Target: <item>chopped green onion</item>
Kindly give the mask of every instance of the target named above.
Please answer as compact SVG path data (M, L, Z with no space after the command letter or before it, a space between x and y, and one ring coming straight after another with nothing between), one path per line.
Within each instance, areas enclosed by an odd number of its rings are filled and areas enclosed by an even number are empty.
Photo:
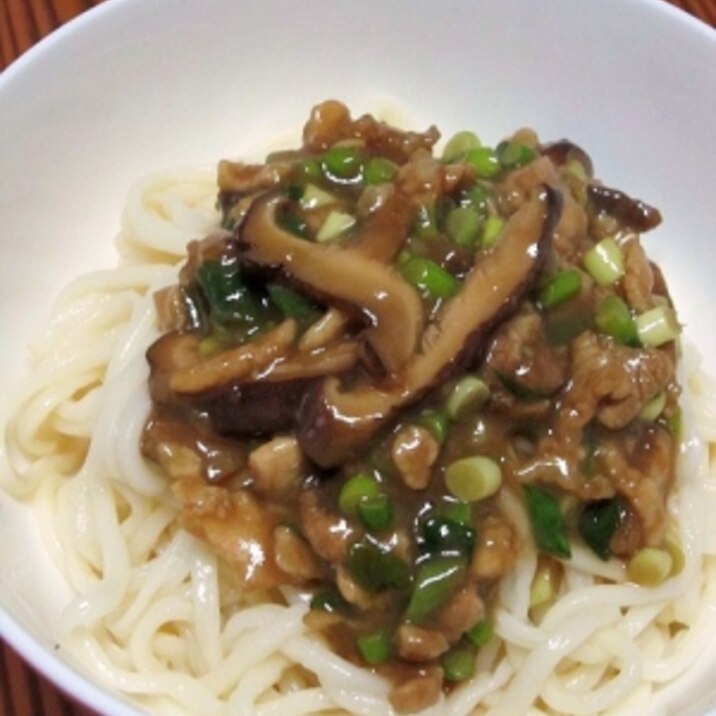
M337 200L335 196L328 192L313 184L307 184L303 190L302 195L298 198L303 209L309 210L318 208L335 203Z
M393 162L385 158L379 157L372 157L366 164L364 170L364 180L367 185L378 185L390 182L394 177L398 169L397 165Z
M559 272L554 275L540 288L538 296L539 302L543 308L548 309L563 303L581 292L582 282L581 274L576 270L565 270Z
M463 583L466 569L464 560L450 557L436 557L422 564L419 569L415 581L415 585L405 615L407 620L414 623L421 623L448 600Z
M381 492L380 487L377 481L373 476L363 473L359 473L349 478L343 485L338 496L338 504L341 511L344 515L352 516L356 514L358 505L363 499L377 497Z
M338 180L355 180L361 176L363 168L363 160L362 153L359 147L335 145L324 153L321 164L324 172L329 179Z
M269 284L266 289L272 301L287 318L294 318L302 325L306 326L318 319L320 313L317 306L304 296L285 286L280 284Z
M243 323L260 323L264 321L266 312L259 299L244 281L237 260L223 260L219 261L209 260L203 262L196 271L196 280L208 304L212 320L220 324Z
M418 547L421 554L428 554L436 556L456 556L468 559L473 552L475 541L475 530L470 526L439 515L433 515L421 522L418 535Z
M416 421L419 426L427 429L436 441L440 444L444 443L449 431L449 425L446 416L440 411L428 409L419 414Z
M469 248L474 246L478 243L479 234L482 222L480 217L476 211L469 207L456 207L449 212L445 220L445 229L447 234L450 239L461 246Z
M476 665L476 657L473 649L466 647L457 647L444 654L441 660L441 664L444 672L445 681L456 682L464 681L473 677L475 673Z
M444 161L451 162L460 159L469 151L481 146L480 140L474 132L468 131L462 131L455 134L445 145L442 156Z
M621 250L613 238L605 238L589 250L583 257L583 265L595 282L602 286L613 284L624 275L624 259Z
M421 204L418 208L414 224L414 230L417 237L421 239L433 239L439 235L434 205L430 204Z
M303 217L290 211L284 211L278 213L277 222L279 226L297 237L306 239L309 238L309 228L307 223Z
M445 409L448 417L454 421L461 421L480 410L490 397L490 391L487 385L480 379L474 376L465 376L454 385L445 402Z
M387 589L407 590L411 586L412 578L408 564L396 555L380 548L370 540L366 539L353 545L350 549L347 564L349 572L358 585L370 593L375 593Z
M446 497L436 506L436 511L439 516L461 525L468 526L472 526L473 521L472 506L469 502L467 502Z
M538 487L528 485L524 486L527 509L536 545L539 549L563 558L571 558L571 550L567 534L567 527L557 500L550 492Z
M588 181L588 175L586 170L583 164L579 160L575 159L570 159L565 166L565 170L572 175L581 181Z
M487 248L494 244L502 231L505 223L503 219L496 215L490 215L487 219L484 224L480 243L482 247Z
M460 282L447 271L431 260L421 257L413 257L401 267L402 275L408 282L433 299L442 298L450 298L459 290Z
M679 335L681 328L671 307L662 305L647 311L637 316L635 320L637 333L641 342L644 346L657 347L676 339Z
M653 422L657 420L665 408L667 397L665 391L661 391L649 400L639 413L639 418L645 422Z
M610 295L603 298L597 307L595 315L595 325L601 333L611 336L621 343L631 346L638 346L640 342L636 324L626 303L619 297L615 295Z
M458 460L450 464L445 471L445 482L451 494L457 498L469 502L476 502L487 498L495 494L500 488L502 484L502 472L498 463L486 456L470 456Z
M656 587L662 584L671 574L673 567L673 560L668 551L656 548L647 547L640 550L632 556L627 565L628 578L642 586Z
M316 236L316 241L323 242L331 240L345 233L355 225L356 219L353 215L337 210L332 210L328 215L319 230Z
M504 141L497 145L496 152L497 156L502 166L507 169L514 169L519 168L529 163L537 156L537 152L532 148L520 143L512 141Z
M487 217L489 213L490 193L488 189L481 184L477 183L462 192L460 204L471 208L477 212L480 218L484 221Z
M379 532L385 530L391 525L393 518L393 512L391 504L387 495L381 493L374 496L362 498L357 505L357 515L364 526L369 530L375 532Z
M490 642L494 635L494 629L492 624L488 619L483 619L465 633L465 637L469 642L478 647L484 646Z
M383 630L375 633L360 636L357 640L357 646L360 653L365 662L371 665L376 665L384 662L390 658L392 651L392 642L390 632Z
M666 428L675 439L679 438L681 434L682 424L682 412L680 408L678 408L666 419Z
M470 150L465 156L465 161L475 169L476 175L480 178L488 179L494 177L501 172L502 168L500 161L495 151L487 147L480 147Z
M617 497L589 502L585 505L578 519L578 530L588 547L602 560L607 560L611 553L609 545L623 518L623 510Z
M530 600L529 604L531 608L539 607L553 600L556 594L556 588L557 574L554 564L545 564L537 570L533 578L530 590Z
M304 187L300 185L292 184L286 187L286 194L289 199L295 201L299 201L303 197L304 191Z
M318 160L314 159L306 159L297 163L296 170L299 178L311 181L315 181L320 179L322 174L321 170L321 166Z
M310 603L310 609L320 611L325 611L331 613L343 610L347 608L348 604L339 592L335 589L327 589L314 595Z

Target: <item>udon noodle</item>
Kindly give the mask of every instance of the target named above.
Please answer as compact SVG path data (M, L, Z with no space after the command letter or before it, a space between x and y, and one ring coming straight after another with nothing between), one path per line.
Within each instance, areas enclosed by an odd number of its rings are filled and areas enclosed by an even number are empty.
M3 477L7 491L32 505L47 536L47 546L76 596L65 608L61 641L98 681L127 696L150 713L218 716L307 714L314 713L391 714L387 681L335 653L303 623L311 598L295 586L244 595L232 571L206 544L177 527L178 503L164 474L140 454L139 445L150 408L145 351L158 338L153 293L175 282L188 242L208 234L220 222L215 206L217 188L213 171L178 171L150 176L130 191L117 244L122 260L117 268L80 277L62 292L47 326L31 343L32 369L5 435L14 473ZM496 637L477 652L476 676L443 694L425 714L498 715L664 713L685 675L694 667L716 628L716 539L704 513L714 487L708 447L716 437L716 389L687 345L681 363L683 425L675 485L668 501L669 516L676 528L684 566L657 588L644 588L629 581L622 561L603 561L581 544L573 544L571 560L565 561L561 594L535 620L529 594L540 564L523 503L504 495L502 505L523 543L515 568L500 582L493 619Z

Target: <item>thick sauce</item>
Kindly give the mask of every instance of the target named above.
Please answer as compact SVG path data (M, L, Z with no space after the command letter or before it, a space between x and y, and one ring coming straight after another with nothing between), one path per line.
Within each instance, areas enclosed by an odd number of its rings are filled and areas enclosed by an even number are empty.
M405 133L367 116L355 119L336 101L315 108L304 130L304 146L253 166L223 161L218 169L223 230L191 246L178 284L157 297L164 334L148 351L154 409L145 430L142 450L164 468L183 507L181 523L234 565L245 589L270 589L285 584L302 585L315 593L307 620L340 654L392 678L391 701L398 712L417 711L475 672L475 654L491 637L490 619L497 585L512 569L523 545L504 505L518 501L527 512L541 560L532 595L535 616L561 592L561 571L575 541L582 541L601 558L625 559L632 579L649 585L666 578L674 562L665 505L673 479L679 413L674 372L678 327L662 276L641 248L640 234L659 223L659 212L593 180L591 159L569 141L545 145L526 129L491 150L466 132L449 141L443 158L432 157L438 132Z

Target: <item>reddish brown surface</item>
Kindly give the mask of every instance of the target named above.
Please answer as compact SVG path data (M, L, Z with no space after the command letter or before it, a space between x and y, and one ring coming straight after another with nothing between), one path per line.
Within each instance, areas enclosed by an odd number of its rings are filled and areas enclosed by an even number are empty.
M36 42L60 25L104 0L0 0L0 68L4 68ZM0 716L96 716L94 712L73 703L44 679L28 668L12 650L4 645L0 649ZM716 28L716 0L670 0L671 4L681 7Z

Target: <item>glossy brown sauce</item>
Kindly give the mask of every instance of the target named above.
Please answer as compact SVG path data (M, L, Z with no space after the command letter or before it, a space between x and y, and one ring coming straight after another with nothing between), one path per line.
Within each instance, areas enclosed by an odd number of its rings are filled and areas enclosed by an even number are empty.
M632 337L633 324L648 308L672 310L662 275L628 244L658 222L658 212L592 179L591 159L569 142L541 146L529 131L480 158L469 153L446 162L431 156L438 132L404 133L367 116L353 120L342 105L330 101L313 110L300 151L273 155L267 165L221 164L219 200L225 231L192 246L178 285L162 296L165 335L148 350L154 408L144 433L143 452L163 467L183 508L182 523L234 566L246 590L297 584L316 594L307 622L342 656L391 677L393 706L402 713L424 708L455 684L471 676L475 653L487 638L496 590L526 545L503 508L506 493L526 507L540 554L540 569L553 575L555 599L571 542L586 542L600 557L630 557L646 546L662 549L668 528L665 505L673 480L679 414L673 337L654 345ZM602 286L591 274L584 256L609 235L627 261L622 275ZM579 289L556 301L544 286L564 272L577 274ZM478 457L491 477L457 474L456 463ZM605 298L617 299L627 313L621 324L602 316ZM475 497L475 481L500 476L484 496ZM315 274L321 265L334 267L335 277ZM363 267L351 274L340 258ZM448 358L439 355L449 344L456 348ZM403 317L394 325L385 325L386 316ZM380 287L399 286L400 296Z

